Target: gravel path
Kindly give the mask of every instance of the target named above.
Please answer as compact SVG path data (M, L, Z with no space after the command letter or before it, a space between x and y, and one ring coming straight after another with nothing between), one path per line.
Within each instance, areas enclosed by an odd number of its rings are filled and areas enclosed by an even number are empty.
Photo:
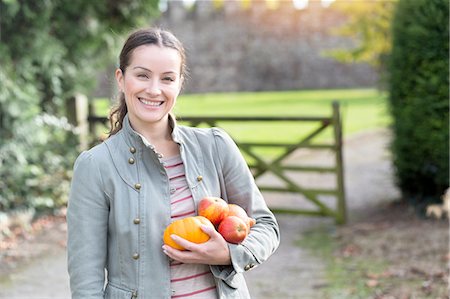
M261 299L278 298L318 299L318 288L325 282L322 262L297 245L296 241L300 239L304 231L319 225L334 223L331 219L284 215L277 215L281 230L281 244L277 252L262 266L254 269L246 274L248 284L253 298ZM366 212L380 204L398 198L399 194L393 183L391 165L387 148L390 136L388 130L378 130L352 136L344 142L345 183L349 221L362 218ZM7 278L0 281L0 298L17 299L59 299L70 298L66 265L66 258L65 249L60 246L52 246L52 250L46 255L26 265ZM266 197L269 205L282 202L289 206L309 206L302 198L296 195L276 196L272 194ZM297 153L291 158L297 161L319 161L326 164L333 160L330 153L314 153L306 151ZM332 185L334 181L332 177L316 178L312 175L297 178L302 182L312 185ZM64 229L53 232L64 237ZM261 180L273 181L269 176Z
M67 270L66 269L66 254L64 248L60 249L40 259L36 259L23 269L11 275L9 279L0 284L0 298L31 299L57 299L70 298Z
M281 243L277 252L262 266L251 271L246 275L252 296L258 299L287 298L312 299L321 299L318 290L325 282L323 274L324 266L319 259L295 244L301 238L303 232L319 225L330 225L334 222L330 219L299 216L277 215L281 231ZM390 135L387 130L376 130L355 135L345 140L344 147L345 187L349 222L359 219L381 204L391 201L399 197L399 193L393 183L392 168L388 150ZM311 152L305 151L296 155L295 160L305 163L333 165L333 156L328 152ZM320 187L332 187L334 180L330 178L323 178L307 175L296 180ZM308 206L299 195L291 195L283 198L285 203L302 207ZM280 197L270 196L266 198L269 204L276 204Z

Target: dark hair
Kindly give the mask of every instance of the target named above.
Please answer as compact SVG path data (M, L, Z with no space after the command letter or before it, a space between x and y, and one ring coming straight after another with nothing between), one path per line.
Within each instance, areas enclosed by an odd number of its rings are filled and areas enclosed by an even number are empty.
M125 43L121 51L119 58L119 67L124 75L126 70L129 65L134 49L143 45L158 45L156 46L171 48L177 50L181 58L181 68L180 72L181 78L185 78L187 74L186 60L186 56L184 48L180 41L170 32L159 28L148 28L144 29L140 29L130 34ZM122 127L124 118L128 111L127 108L123 92L120 92L117 105L112 108L109 117L110 127L109 136L113 135L119 131Z

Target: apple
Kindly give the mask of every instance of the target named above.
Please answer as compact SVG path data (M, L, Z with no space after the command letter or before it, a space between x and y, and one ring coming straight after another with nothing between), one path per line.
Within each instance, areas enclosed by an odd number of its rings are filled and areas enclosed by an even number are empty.
M205 217L213 223L213 225L217 227L224 218L228 216L229 208L227 202L221 198L217 197L207 196L200 201L198 205L198 215Z
M246 223L240 218L236 216L226 216L221 222L218 228L219 233L220 233L228 243L238 244L244 240L248 234L249 229Z
M229 210L228 216L236 216L242 219L247 225L249 229L256 223L256 220L248 216L248 215L244 209L238 205L234 204L228 204Z

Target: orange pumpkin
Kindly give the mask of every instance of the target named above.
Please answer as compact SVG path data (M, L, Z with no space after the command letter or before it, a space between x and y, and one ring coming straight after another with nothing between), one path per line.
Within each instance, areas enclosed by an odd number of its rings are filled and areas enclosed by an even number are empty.
M206 218L202 216L193 216L177 220L168 225L164 232L163 240L165 244L179 250L185 250L185 248L176 243L170 236L173 234L177 235L191 242L199 244L208 241L210 237L201 229L201 225L205 225L210 227L214 229L213 224Z

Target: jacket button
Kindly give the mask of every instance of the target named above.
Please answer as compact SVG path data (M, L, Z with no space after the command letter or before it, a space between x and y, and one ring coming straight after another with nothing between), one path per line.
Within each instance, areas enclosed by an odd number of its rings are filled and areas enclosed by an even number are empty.
M140 219L139 218L135 218L133 221L134 224L140 224Z
M134 147L130 147L129 149L131 153L134 153L132 154L136 153L136 148Z
M203 178L200 174L197 178L197 181L200 182L201 182Z
M134 164L135 163L135 159L133 158L129 158L128 163L130 164Z
M250 270L251 269L256 265L253 264L249 264L245 266L244 269L246 271Z
M141 188L141 184L140 183L136 183L134 186L136 190L140 190Z
M136 260L140 258L138 257L140 257L138 253L134 253L132 257L132 258Z

